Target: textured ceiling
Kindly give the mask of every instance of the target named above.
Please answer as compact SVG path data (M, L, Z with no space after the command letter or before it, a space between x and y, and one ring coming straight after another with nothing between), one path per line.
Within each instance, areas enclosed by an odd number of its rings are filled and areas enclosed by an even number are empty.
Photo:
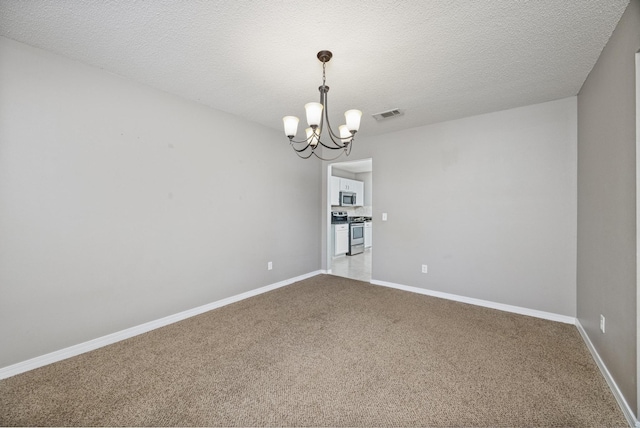
M0 0L0 35L73 58L160 89L282 130L282 115L298 115L304 123L304 103L319 99L317 88L322 82L322 65L316 58L317 51L327 49L335 54L327 66L331 120L335 127L344 121L341 113L352 107L364 111L360 134L371 135L576 95L628 4L628 0L464 0L311 1L293 0L269 1L138 0ZM379 123L370 115L394 108L405 110L403 115Z

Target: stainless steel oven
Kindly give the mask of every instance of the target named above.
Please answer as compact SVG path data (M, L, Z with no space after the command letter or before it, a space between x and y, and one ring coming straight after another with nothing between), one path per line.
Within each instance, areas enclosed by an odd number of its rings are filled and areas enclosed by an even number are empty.
M349 251L346 255L354 255L362 253L364 250L364 222L351 222L349 225Z

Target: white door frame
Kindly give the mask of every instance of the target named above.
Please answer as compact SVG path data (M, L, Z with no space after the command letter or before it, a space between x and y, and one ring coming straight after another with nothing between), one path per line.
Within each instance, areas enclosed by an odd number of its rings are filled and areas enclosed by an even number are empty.
M637 355L636 378L640 378L640 289L639 285L640 271L640 52L635 54L636 95L636 101L635 105L636 115L636 261L637 265L636 270L636 346ZM640 382L637 382L637 401L635 410L636 418L640 417L640 389Z

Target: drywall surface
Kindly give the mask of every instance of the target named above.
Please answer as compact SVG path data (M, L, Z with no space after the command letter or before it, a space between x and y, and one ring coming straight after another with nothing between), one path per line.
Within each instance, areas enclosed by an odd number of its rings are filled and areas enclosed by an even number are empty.
M576 315L576 111L576 97L427 126L360 140L354 148L352 159L373 158L375 169L373 176L374 223L373 279L570 316ZM428 274L421 273L421 264L428 264ZM388 221L380 221L383 212L388 214Z
M8 365L318 269L320 262L320 168L296 157L282 133L127 80L92 67L0 37L0 263L0 368ZM273 261L273 270L267 271L268 262Z
M637 340L636 323L636 177L635 54L640 48L640 2L633 0L630 4L578 95L578 184L577 309L579 321L632 409L636 409L636 344ZM605 316L605 335L599 331L600 313Z

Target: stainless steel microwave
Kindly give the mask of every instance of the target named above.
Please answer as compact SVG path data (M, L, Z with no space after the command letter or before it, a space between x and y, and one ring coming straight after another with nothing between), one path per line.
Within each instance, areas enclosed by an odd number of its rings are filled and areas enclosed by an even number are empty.
M356 206L356 193L352 192L340 192L340 206Z

